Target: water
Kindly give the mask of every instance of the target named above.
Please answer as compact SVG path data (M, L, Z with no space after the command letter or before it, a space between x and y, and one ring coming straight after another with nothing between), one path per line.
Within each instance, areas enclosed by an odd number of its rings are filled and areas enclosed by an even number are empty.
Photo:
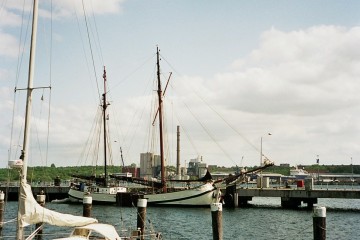
M304 208L297 210L281 209L279 198L254 198L252 202L254 206L249 208L223 209L223 225L224 239L254 239L258 240L267 239L313 239L312 220L312 211ZM147 216L156 231L162 232L164 239L192 239L205 240L212 239L212 234L211 215L210 208L173 208L149 207L147 210ZM352 199L319 199L318 205L327 207L327 239L359 239L360 221L360 200ZM101 222L108 223L115 225L118 231L125 227L132 229L136 228L136 208L122 208L114 206L94 206L91 214ZM82 205L57 204L47 203L46 207L60 212L78 215L82 215ZM16 218L17 202L8 202L5 209L5 222ZM15 239L15 232L16 222L5 224L3 232L3 239ZM56 230L68 234L71 230L68 228L56 228L46 225L43 232L48 234ZM43 239L51 239L49 235ZM124 224L120 224L122 218ZM147 228L150 224L147 221ZM8 238L5 236L12 236Z

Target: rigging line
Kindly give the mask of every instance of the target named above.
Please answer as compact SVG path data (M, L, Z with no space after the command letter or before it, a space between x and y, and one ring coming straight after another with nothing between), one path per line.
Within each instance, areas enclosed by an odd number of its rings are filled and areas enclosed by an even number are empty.
M147 126L149 126L149 134L150 134L148 138L148 147L152 153L153 152L154 152L157 145L156 143L159 143L160 139L158 138L160 138L159 134L156 133L159 132L159 124L157 121L157 124L153 124L156 122L152 121L151 120L155 118L154 117L155 109L158 109L158 95L154 93L152 99L151 106L150 115L150 123L153 123ZM156 84L156 80L155 79L154 84ZM156 119L154 120L158 121L160 120L156 120ZM151 134L150 132L151 130Z
M233 130L247 143L251 146L257 151L260 152L259 148L257 147L247 139L246 139L244 135L243 135L236 129L227 121L212 107L206 102L205 101L196 91L193 91L197 97L198 97L213 111L231 128ZM169 64L169 65L174 71L176 73L179 75L180 75L172 65L162 56L161 56L164 61Z
M110 165L114 165L112 151L111 139L110 132L111 132L110 129L110 125L108 124L106 125L108 126L106 130L107 131L106 138L107 144L109 155L109 162L108 166L110 163ZM108 121L110 120L106 120L104 121Z
M152 137L156 135L154 135L154 121L157 119L154 119L154 114L153 116L154 109L158 109L158 103L157 99L158 97L154 90L152 90L150 106L149 119L150 124L152 122L153 124L147 125L148 127L147 147L152 153L154 150L154 142ZM149 81L149 83L152 82L152 83L151 87L156 86L156 78L152 78L152 81ZM155 64L152 75L153 76L155 76L156 66ZM145 140L144 143L145 145Z
M216 144L228 158L230 160L231 160L234 164L235 162L230 156L221 146L216 140L215 138L205 126L195 115L191 110L188 105L184 102L182 102L191 114L203 129ZM173 87L173 91L177 92L176 91ZM171 85L172 87L172 84Z
M120 132L121 137L122 135L121 130L119 128L119 121L117 117L117 113L115 109L115 107L112 107L111 109L113 113L112 115L112 119L115 119L111 122L116 123L114 124L108 124L109 130L110 132L110 127L113 128L113 125L115 125L115 129L116 129L115 133L118 133L114 135L116 135L116 140L113 142L119 142L120 148L121 146L121 142L123 139L119 136L118 132ZM109 146L110 144L111 139L108 140ZM113 102L111 101L109 100L109 102ZM111 96L108 97L111 98Z
M120 81L116 84L113 85L111 89L108 89L108 93L112 90L113 90L123 83L124 82L134 74L140 69L156 55L156 53L154 54L143 62L142 64L133 70L130 74L125 77L124 78L124 79Z
M99 162L100 152L99 153L100 147L102 136L102 125L103 118L102 116L103 112L101 108L99 115L97 133L97 137L94 148L94 155L93 163L96 167L96 170L99 163L100 164ZM106 149L103 150L106 151Z
M43 163L42 151L39 138L38 123L37 121L34 121L34 126L36 134L36 138L39 150L40 160L43 165ZM39 104L41 105L40 110L40 114L39 119L41 119L42 111L42 109L43 103Z
M222 147L216 140L212 134L210 132L205 126L205 125L201 123L199 119L198 119L190 109L188 105L184 102L183 102L186 107L188 110L192 115L195 119L200 125L203 129L216 144L228 158L230 160L235 163L235 162L230 156Z
M164 137L163 142L164 140L164 149L166 150L165 153L165 157L167 157L169 162L171 160L170 157L170 148L168 132L169 132L168 129L167 121L166 108L164 103L163 112L163 124L164 134L165 132Z
M49 74L50 88L48 114L47 134L46 147L45 166L48 166L48 152L49 142L50 128L51 104L51 99L52 93L51 89L52 83L52 59L53 47L52 49L53 43L53 0L51 0L50 7L51 14L50 19L51 17L50 26L50 57L49 64L50 70Z
M90 69L89 64L85 47L84 40L82 36L81 30L80 23L76 10L77 9L74 9L74 13L77 21L77 23L79 34L80 39L82 44L82 48L86 65L87 70L89 75L89 78L92 79L92 75L90 74L91 70ZM98 91L98 95L99 95L99 91L100 93L97 83L96 86ZM101 97L99 96L98 96L100 100L101 102Z
M90 165L95 166L96 169L98 158L98 154L100 142L101 132L102 112L102 111L101 107L99 107L97 112L96 119L95 127L93 133L89 147L88 152L89 155L87 156L89 157L91 162Z
M90 1L91 6L92 10L93 19L96 33L97 40L98 42L98 46L100 58L103 66L105 66L105 65L102 53L101 45L98 31L95 15L94 13L92 1Z
M143 115L145 111L145 106L144 104L143 111L142 110L139 118L140 119L138 119L134 134L132 136L130 142L129 147L127 151L127 155L128 154L133 143L135 138L135 134L137 131L140 125L141 120L143 119ZM135 117L135 113L134 116L132 117Z
M12 153L12 146L14 126L15 113L16 105L16 90L19 78L20 67L24 53L24 51L21 51L21 46L23 29L22 28L24 24L24 23L25 1L26 0L23 1L22 20L20 33L20 37L18 49L18 56L16 70L15 84L14 91L13 105L12 120L11 128L10 133L10 137L9 156L9 160L10 160ZM28 19L28 23L26 32L27 32L29 24L29 20ZM25 39L23 49L25 48L25 44L26 40ZM31 13L30 15L29 13L29 18L30 18ZM22 54L19 53L22 52Z
M16 89L19 79L20 70L21 66L25 51L24 52L27 36L26 32L27 33L29 29L30 22L31 16L31 11L29 12L26 29L25 33L25 37L22 48L21 46L23 35L23 29L25 13L25 0L23 1L22 18L22 19L20 31L20 35L18 53L18 58L16 72L16 76L15 81L16 79L15 88Z
M85 140L85 144L80 154L77 164L79 167L81 164L81 160L83 159L87 159L85 158L85 154L87 151L87 146L89 146L91 137L92 134L90 133L93 133L96 126L98 113L99 109L97 108L98 109L93 119L93 121L91 127L90 132L86 141Z
M135 124L131 126L135 126L135 130L131 137L130 144L129 144L127 149L126 150L125 156L128 160L129 159L129 155L130 149L132 145L135 138L135 135L138 130L140 123L143 118L143 116L147 106L147 104L142 104L142 109L137 109L132 116L131 120L132 121L130 122ZM148 80L146 85L145 85L143 93L141 96L146 96L146 94L151 88L152 85L150 83L153 81ZM124 141L125 143L125 139L128 138L129 133L131 128L128 128L128 130L125 134L124 137ZM140 118L136 122L135 119L138 114L139 111L140 113ZM149 141L149 137L144 139L148 139ZM155 72L155 67L154 70ZM148 99L147 97L146 100ZM150 117L151 120L151 115ZM151 110L150 113L151 114Z
M200 98L210 109L214 112L233 130L241 137L251 146L255 149L255 150L260 152L260 150L252 143L247 139L234 127L223 117L221 116L219 112L214 109L216 108L214 108L207 103L198 93L194 91L196 96Z
M120 122L117 117L118 115L118 114L115 107L112 107L111 110L113 112L112 117L115 120L111 122L115 123L111 125L112 128L114 124L115 126L115 133L117 141L113 141L119 143L120 147L125 143L123 135L124 136L120 128L119 129L120 123ZM110 98L112 97L110 96L109 96ZM109 126L110 128L110 123Z
M10 133L10 142L9 151L8 158L10 159L8 159L10 162L12 151L11 153L12 147L12 142L14 126L15 112L15 108L16 108L15 104L16 98L16 94L14 93L13 103L12 116L11 128Z
M86 15L85 4L84 6L84 1L82 0L82 4L83 8L84 17L86 25L88 39L89 47L90 49L92 62L94 74L95 76L96 84L98 92L98 94L100 102L101 102L101 96L99 87L98 76L97 78L95 63L93 53L90 37L88 23Z
M193 147L195 150L197 154L197 155L201 155L200 154L193 141L187 130L185 129L181 123L179 116L176 111L174 111L177 121L178 119L179 124L187 137L190 143Z
M167 59L161 55L161 52L160 55L161 59L165 61L170 67L171 68L173 69L175 73L181 76L175 68L171 65L169 61L167 61Z

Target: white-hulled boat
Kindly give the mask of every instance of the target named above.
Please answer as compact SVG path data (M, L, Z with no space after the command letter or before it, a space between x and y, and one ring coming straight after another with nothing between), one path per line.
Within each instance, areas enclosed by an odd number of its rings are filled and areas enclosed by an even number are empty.
M16 239L20 240L25 239L24 228L31 224L45 223L56 226L69 226L67 227L84 226L90 224L97 225L97 219L61 213L47 209L39 205L34 198L31 190L31 186L27 183L27 164L29 155L29 151L31 116L32 95L33 87L35 56L37 32L38 6L38 0L33 0L33 10L32 29L30 53L29 69L28 78L26 106L24 135L21 159L9 161L9 167L14 168L19 170L20 176L19 198L18 203L18 212L16 232ZM41 226L33 232L27 239L31 239L43 227ZM118 235L111 239L121 239Z
M310 175L306 170L299 168L296 166L294 169L290 169L290 176L296 177L294 178L296 179L305 179L305 178L310 176Z
M85 240L90 239L94 240L98 239L105 240L136 239L140 238L144 239L143 234L142 236L121 238L116 231L113 225L98 223L97 219L88 217L77 216L58 212L44 208L35 200L30 186L27 182L27 166L29 155L29 150L31 117L32 95L33 87L34 65L36 45L38 10L38 0L33 0L33 7L32 32L31 38L30 57L29 65L28 82L26 90L27 92L25 118L24 136L23 141L23 149L20 159L14 160L9 160L8 164L10 168L17 169L20 175L20 181L18 205L16 235L16 240L22 240L26 238L28 240L33 239L43 227L44 224L49 224L54 226L74 228L69 237L60 239L80 239ZM32 224L41 224L37 229L28 236L25 236L25 228ZM161 235L155 234L150 235L151 239L160 239ZM63 230L54 233L54 235L63 234ZM95 235L91 234L96 231Z
M160 71L160 65L159 48L157 48L157 59L156 63L157 67L157 84L158 106L157 110L159 123L160 156L161 164L161 183L157 182L158 187L155 192L147 193L144 194L144 198L148 199L148 205L171 206L186 206L193 207L204 206L209 207L211 203L215 202L219 202L220 198L220 192L217 194L215 193L216 187L212 179L208 179L203 182L199 181L197 186L193 186L188 188L182 189L168 189L166 182L165 175L164 145L163 140L163 94L161 86Z
M116 196L118 192L126 192L126 188L124 187L112 187L92 186L88 186L84 184L83 185L79 184L81 185L74 185L70 188L68 193L69 199L72 202L82 202L85 193L90 193L92 197L94 203L116 203Z
M80 180L80 182L74 182L72 183L68 193L69 200L73 202L82 202L85 193L90 193L93 199L93 203L116 203L116 196L118 192L125 192L128 190L124 187L120 186L114 181L109 181L108 177L107 164L107 124L106 126L107 116L106 109L109 104L106 99L106 93L107 95L106 86L106 72L104 67L103 79L104 81L104 92L102 96L101 112L102 114L101 119L102 119L104 146L104 176L97 178L93 176L77 176Z
M216 188L213 183L214 182L209 182L196 187L191 187L193 188L177 191L164 193L150 194L145 194L144 197L148 199L148 204L153 205L180 206L209 207L212 202L217 201L218 196L215 193Z

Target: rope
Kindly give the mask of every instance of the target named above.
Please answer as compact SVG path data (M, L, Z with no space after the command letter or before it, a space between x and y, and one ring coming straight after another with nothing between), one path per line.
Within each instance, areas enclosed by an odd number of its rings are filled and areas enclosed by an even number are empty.
M199 120L191 110L188 105L184 102L183 103L191 114L203 129L208 135L215 143L219 148L227 157L230 160L235 163L235 161L233 161L233 160L230 156L216 140L215 138L202 122Z
M30 240L34 238L37 233L43 228L44 224L42 224L36 229L35 230L35 231L29 235L26 239L26 240Z
M1 222L2 224L6 224L14 222L18 221L17 220L17 218L13 218L15 219L12 219L8 221Z
M48 166L48 152L49 140L50 126L50 122L51 110L50 112L51 106L51 98L52 94L51 90L52 82L52 52L53 34L53 1L51 0L50 6L51 10L51 18L50 37L50 58L49 65L50 69L49 76L50 85L49 104L48 118L47 131L46 147L45 166Z
M126 76L122 79L124 80L119 81L118 83L114 85L110 88L109 88L108 92L111 92L109 91L113 90L123 83L128 79L140 69L156 55L157 54L154 54L152 55L148 58L141 64Z
M20 32L20 36L18 50L18 58L16 70L15 85L14 90L13 109L12 118L10 142L9 153L9 159L10 161L12 146L12 142L14 126L14 122L16 105L16 91L19 78L20 67L21 65L22 59L24 55L24 51L21 50L22 35L23 31L25 6L25 0L23 1L22 18L22 22ZM30 14L29 14L27 27L26 32L28 31L29 24ZM25 38L23 46L23 50L25 48L25 44L26 38Z
M254 149L259 152L260 152L260 149L252 143L242 134L234 127L223 117L221 116L219 112L215 110L215 108L209 105L197 92L192 89L191 89L200 100L205 103L208 108L209 108L219 116L228 126L229 127L234 131L248 144ZM176 73L181 76L169 62L161 55L161 57L174 71ZM263 154L264 157L269 159L271 158L269 158Z
M90 1L91 6L92 8L92 12L93 18L96 34L97 39L98 43L98 46L100 58L103 66L105 66L105 65L102 53L100 40L97 26L95 17L93 8L92 1Z
M85 4L84 6L84 1L82 0L82 3L84 18L86 26L87 32L88 41L91 55L93 69L95 77L97 89L98 90L98 94L100 102L101 102L101 96L99 87L98 78L96 73L96 69L95 64L93 52L91 43L90 38L88 23L86 15Z
M179 124L181 128L185 134L187 138L197 154L197 155L201 155L200 154L193 141L190 135L189 136L189 132L185 129L181 123L180 119L176 112L175 111L175 115L177 119L179 122Z

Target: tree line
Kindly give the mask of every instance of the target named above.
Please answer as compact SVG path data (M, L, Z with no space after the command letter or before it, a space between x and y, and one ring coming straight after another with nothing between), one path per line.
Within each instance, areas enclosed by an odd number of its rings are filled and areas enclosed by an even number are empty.
M63 180L68 180L72 179L72 175L93 175L99 176L105 172L103 166L78 166L56 167L53 163L50 167L28 167L28 182L47 182L52 181L57 177ZM316 164L312 165L300 165L299 168L302 168L309 172L313 172L341 174L360 174L360 165L319 165ZM15 169L1 168L0 171L0 182L13 181L19 180L19 171ZM235 173L241 170L239 166L228 167L212 166L208 169L212 172L216 172ZM278 173L284 175L290 175L290 171L291 167L275 166L271 166L265 170L265 172ZM122 172L122 167L118 166L108 166L107 170L110 173L118 173ZM168 166L166 170L175 172L175 166ZM244 167L250 170L256 166L252 167ZM136 165L132 163L131 167L135 167Z

